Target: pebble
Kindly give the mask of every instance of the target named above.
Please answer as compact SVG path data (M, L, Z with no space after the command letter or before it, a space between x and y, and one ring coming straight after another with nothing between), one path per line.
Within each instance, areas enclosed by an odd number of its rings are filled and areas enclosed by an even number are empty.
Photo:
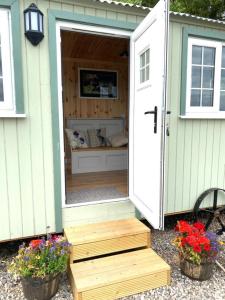
M174 226L174 217L173 221L166 225L165 231L152 230L152 248L163 258L169 263L172 269L171 280L171 285L167 287L163 287L132 296L122 298L121 300L169 300L173 299L178 300L220 300L225 299L225 274L219 267L215 266L214 275L209 281L202 282L191 280L180 273L177 251L171 243L175 236L173 228ZM9 245L2 244L0 247L0 300L24 300L22 288L20 281L7 272L6 264L11 261L12 256L16 254L16 248L13 244ZM73 298L68 280L66 274L63 274L58 292L51 300L73 300ZM225 249L218 259L225 268ZM225 241L225 236L222 237Z

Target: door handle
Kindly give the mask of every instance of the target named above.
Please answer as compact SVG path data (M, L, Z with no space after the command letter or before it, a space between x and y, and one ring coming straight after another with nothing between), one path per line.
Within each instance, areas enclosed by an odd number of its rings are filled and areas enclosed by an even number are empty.
M157 106L155 106L153 111L147 111L144 113L145 115L150 114L154 114L154 132L156 135L157 131L157 110L158 112Z

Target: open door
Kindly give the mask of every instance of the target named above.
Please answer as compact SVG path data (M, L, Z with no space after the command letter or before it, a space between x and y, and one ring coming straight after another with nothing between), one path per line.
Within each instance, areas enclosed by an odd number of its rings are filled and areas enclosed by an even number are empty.
M129 195L131 200L137 208L151 224L155 229L163 229L164 222L163 209L164 187L164 157L165 133L167 70L168 27L169 21L168 0L160 0L157 4L137 28L134 32L131 38L130 95L130 137L129 141L130 145L129 152Z

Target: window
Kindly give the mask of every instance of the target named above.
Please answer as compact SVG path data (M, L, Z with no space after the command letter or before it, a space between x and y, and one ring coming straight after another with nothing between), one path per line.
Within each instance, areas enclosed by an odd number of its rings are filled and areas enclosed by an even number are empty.
M0 21L1 19L0 28L0 111L15 111L14 90L13 67L12 60L12 52L11 39L10 16L10 11L6 9L0 8Z
M149 80L149 75L150 71L149 67L150 61L150 50L148 49L140 55L140 83L143 83Z
M225 44L219 41L196 38L190 38L189 36L188 43L187 77L186 104L186 114L208 114L208 116L215 114L223 114L225 111Z

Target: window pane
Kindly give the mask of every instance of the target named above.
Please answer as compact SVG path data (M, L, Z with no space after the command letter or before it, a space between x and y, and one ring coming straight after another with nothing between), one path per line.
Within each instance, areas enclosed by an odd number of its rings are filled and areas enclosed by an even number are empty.
M145 69L141 69L140 72L140 81L141 83L145 81Z
M1 50L1 46L0 48L0 76L2 76L2 59Z
M222 47L222 68L225 68L225 47Z
M202 47L200 46L193 46L192 49L192 64L200 64L201 66L202 62Z
M203 88L214 88L214 68L206 67L204 67L203 70Z
M201 67L199 67L193 66L192 69L192 88L201 88Z
M222 69L221 72L221 88L219 89L224 90L225 90L225 70Z
M149 48L146 52L146 64L149 64L150 53Z
M200 106L201 91L199 90L191 90L191 106Z
M31 12L31 27L30 29L35 31L38 30L38 17L37 12Z
M213 91L211 90L203 90L202 95L202 106L205 106L203 107L208 106L206 107L210 106L213 106Z
M225 111L225 93L223 90L220 95L220 111Z
M143 53L140 57L140 67L144 67L145 65L145 53Z
M3 88L3 80L4 79L0 78L0 102L3 101L4 101Z
M210 65L214 66L215 64L215 48L209 47L204 47L204 55L203 64L206 65Z
M149 66L147 66L146 69L146 80L149 80Z

